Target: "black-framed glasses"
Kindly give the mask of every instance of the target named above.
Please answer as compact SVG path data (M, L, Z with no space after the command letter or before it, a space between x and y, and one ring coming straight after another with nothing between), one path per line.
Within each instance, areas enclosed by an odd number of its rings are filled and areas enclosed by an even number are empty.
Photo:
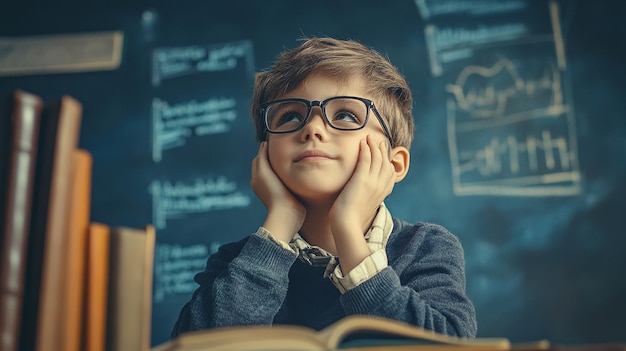
M393 144L392 139L388 128L380 114L377 110L372 100L353 96L337 96L320 101L312 101L300 98L291 98L274 100L261 105L261 113L264 118L266 128L269 133L280 134L296 132L304 127L310 121L312 106L318 106L321 108L323 117L328 125L335 129L348 131L357 130L364 128L368 120L370 110L372 110L382 127L392 146Z

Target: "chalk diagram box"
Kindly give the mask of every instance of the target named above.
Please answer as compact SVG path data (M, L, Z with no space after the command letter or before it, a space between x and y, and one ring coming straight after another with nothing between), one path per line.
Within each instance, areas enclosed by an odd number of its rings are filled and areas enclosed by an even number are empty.
M563 101L561 73L555 63L546 66L539 77L523 77L513 61L503 57L491 67L467 66L461 71L456 82L448 85L448 91L451 95L447 102L447 128L454 192L458 195L478 195L553 196L573 195L580 193L580 173L578 169L575 126L570 105Z
M456 25L451 21L439 18L425 26L425 38L429 54L431 74L444 81L446 93L445 105L448 143L454 195L540 196L565 196L581 194L581 177L578 163L576 129L572 103L565 81L566 65L564 46L560 28L558 3L551 2L544 13L536 13L532 23L515 11L505 15L485 15L472 24ZM519 11L531 10L522 6Z

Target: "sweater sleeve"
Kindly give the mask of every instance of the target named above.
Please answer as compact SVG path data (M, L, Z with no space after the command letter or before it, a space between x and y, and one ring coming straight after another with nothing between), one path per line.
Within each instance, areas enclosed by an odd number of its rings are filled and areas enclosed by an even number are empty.
M206 269L195 276L195 280L199 285L189 301L184 305L174 326L171 336L173 338L183 332L202 329L240 325L271 325L287 294L289 270L296 258L295 254L258 235L254 234L238 243L224 245L208 259Z
M340 299L346 314L362 314L375 315L401 321L445 334L464 337L475 337L477 329L474 306L465 293L465 267L463 250L458 238L440 226L432 225L424 225L408 234L402 233L403 238L390 244L387 251L398 257L393 262L389 260L391 265L358 286L342 295Z

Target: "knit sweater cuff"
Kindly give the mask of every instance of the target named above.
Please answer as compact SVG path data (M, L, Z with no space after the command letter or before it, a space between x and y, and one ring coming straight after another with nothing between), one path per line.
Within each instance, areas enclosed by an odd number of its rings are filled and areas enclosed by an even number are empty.
M295 253L285 249L271 241L257 235L254 233L243 247L237 259L245 262L245 267L255 267L259 271L264 271L270 274L277 274L274 272L287 271L297 257Z
M386 253L384 249L381 249L374 252L369 256L364 259L361 263L351 270L348 274L344 275L343 274L339 266L335 267L334 271L330 276L332 282L340 291L343 294L363 283L380 272L389 265L388 264Z
M398 290L401 286L399 278L391 268L387 267L369 279L358 286L348 291L341 296L341 302L347 314L367 314L376 308L380 306L382 302L389 298L393 292Z

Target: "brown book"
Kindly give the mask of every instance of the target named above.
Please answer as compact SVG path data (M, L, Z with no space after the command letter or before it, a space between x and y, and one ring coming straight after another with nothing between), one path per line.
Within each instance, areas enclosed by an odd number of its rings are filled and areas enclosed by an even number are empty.
M84 317L84 333L82 351L105 351L107 311L107 299L109 275L109 255L110 229L108 225L97 223L90 223L87 241L86 278L86 287Z
M37 96L21 91L13 93L11 106L5 115L0 116L0 123L11 133L9 138L3 140L10 140L6 157L9 163L0 165L3 174L7 169L6 175L7 179L2 181L0 185L3 189L1 198L2 205L0 233L0 350L7 351L17 351L19 347L19 338L24 290L24 281L27 258L27 245L29 234L31 210L39 133L42 104L42 100Z
M71 190L72 158L77 147L82 113L82 106L78 101L65 95L59 100L45 106L42 115L35 181L31 226L28 248L28 254L21 334L20 335L20 349L24 351L39 350L55 351L63 349L63 335L59 318L63 311L62 306L66 272L64 268L67 251L68 222Z
M507 338L480 338L476 339L453 337L437 333L398 321L370 316L355 315L346 317L319 331L305 327L290 325L260 326L246 326L214 329L190 332L179 335L176 339L154 347L151 351L213 351L234 350L245 351L268 350L297 350L324 351L341 349L350 350L436 350L440 351L451 350L510 350L511 344Z
M152 281L155 240L155 229L151 224L142 229L119 227L112 228L110 234L109 283L108 298L107 339L106 343L108 351L146 351L150 349L151 314L152 302Z
M77 149L73 153L69 211L67 219L67 230L65 262L63 267L65 271L61 288L61 313L57 315L57 327L61 333L60 337L61 349L65 351L80 351L83 333L83 313L85 290L85 271L87 248L87 238L90 220L91 187L92 183L92 158L88 151Z

